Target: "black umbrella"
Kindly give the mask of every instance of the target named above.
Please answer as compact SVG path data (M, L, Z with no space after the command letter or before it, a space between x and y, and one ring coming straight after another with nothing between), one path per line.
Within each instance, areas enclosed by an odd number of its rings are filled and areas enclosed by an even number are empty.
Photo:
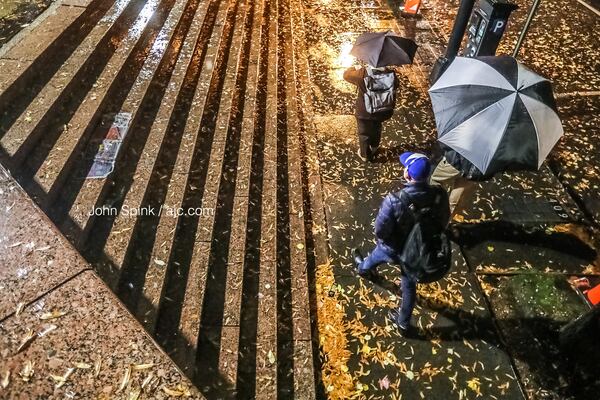
M414 41L399 36L395 33L391 31L385 32L369 32L361 34L357 39L350 53L361 61L365 62L374 67L380 67L396 65L411 64L418 46Z
M485 174L515 170L537 170L563 133L563 127L558 116L550 82L517 62L514 58L506 56L490 56L473 58L457 57L443 74L429 90L435 116L439 141L452 148L467 159Z

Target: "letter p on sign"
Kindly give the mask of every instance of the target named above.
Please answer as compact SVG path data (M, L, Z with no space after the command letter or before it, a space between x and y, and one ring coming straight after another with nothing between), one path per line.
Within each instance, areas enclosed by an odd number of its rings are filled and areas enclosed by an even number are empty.
M496 20L493 27L493 30L492 30L495 34L500 33L501 33L505 25L505 21L503 20Z

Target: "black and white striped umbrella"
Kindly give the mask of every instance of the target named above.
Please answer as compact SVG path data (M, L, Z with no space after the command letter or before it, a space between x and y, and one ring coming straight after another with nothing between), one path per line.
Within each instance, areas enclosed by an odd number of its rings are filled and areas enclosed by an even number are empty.
M517 62L514 58L506 56L490 56L473 58L457 57L429 90L435 116L439 141L449 146L471 162L485 174L514 170L537 170L564 132L558 116L550 82Z

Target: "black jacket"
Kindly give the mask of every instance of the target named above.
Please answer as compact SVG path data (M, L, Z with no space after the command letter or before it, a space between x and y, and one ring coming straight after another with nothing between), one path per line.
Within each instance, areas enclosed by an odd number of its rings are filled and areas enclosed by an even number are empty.
M364 78L367 72L366 68L362 67L357 70L353 67L351 67L344 72L343 77L345 80L357 86L358 91L355 108L355 116L360 119L373 120L382 122L392 117L393 113L393 110L371 114L366 111L364 100L364 94L366 91L366 87L364 82ZM397 89L399 85L399 81L396 75L395 77L395 88ZM375 74L384 72L373 71Z
M398 193L389 193L383 201L375 221L375 234L380 244L384 245L394 253L400 253L414 222L407 210L410 204L405 202ZM413 182L407 184L402 190L407 194L411 201L417 208L433 205L438 220L441 226L445 227L449 220L450 215L448 195L446 191L439 186L431 186L425 182Z
M493 178L493 174L485 174L469 161L454 150L447 146L442 145L442 147L446 161L450 164L460 172L462 177L474 181L485 181Z

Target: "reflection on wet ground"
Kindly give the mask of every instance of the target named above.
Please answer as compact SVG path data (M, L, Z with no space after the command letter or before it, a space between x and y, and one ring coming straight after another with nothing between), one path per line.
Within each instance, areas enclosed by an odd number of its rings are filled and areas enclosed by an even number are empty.
M159 3L159 0L150 0L145 4L143 9L140 12L137 18L132 25L128 33L128 35L132 40L136 40L139 36L148 22L150 18L152 18ZM168 30L171 27L167 27Z

